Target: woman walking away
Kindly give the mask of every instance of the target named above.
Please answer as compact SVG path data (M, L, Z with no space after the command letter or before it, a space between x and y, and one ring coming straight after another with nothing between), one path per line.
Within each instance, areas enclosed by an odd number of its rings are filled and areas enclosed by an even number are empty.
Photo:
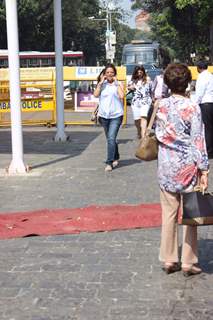
M94 96L99 98L98 118L100 123L104 128L105 134L107 141L107 155L105 171L109 172L118 165L119 156L118 145L116 140L119 129L122 123L123 117L123 109L124 89L122 83L118 82L116 77L117 71L113 64L108 64L104 69L100 77L96 88L94 91Z
M141 66L136 66L133 72L131 81L129 82L128 86L128 90L130 90L134 92L131 106L132 108L133 116L137 130L137 134L139 139L144 137L147 126L147 121L148 113L152 103L152 97L151 99L152 92L152 88L150 80L149 82L144 68L141 64Z
M168 274L180 270L178 255L178 229L177 218L181 200L181 194L185 192L190 192L199 181L200 187L205 190L208 185L208 170L209 166L204 135L204 126L202 121L200 107L184 95L189 82L191 82L191 73L187 66L180 64L171 64L165 69L164 80L166 84L171 91L171 96L160 100L156 118L156 126L155 130L157 138L159 142L158 163L158 177L160 188L160 197L162 212L162 229L160 251L159 259L163 264L163 270ZM197 244L197 226L183 226L183 240L181 260L183 274L186 276L199 274L202 270L196 265L198 261Z

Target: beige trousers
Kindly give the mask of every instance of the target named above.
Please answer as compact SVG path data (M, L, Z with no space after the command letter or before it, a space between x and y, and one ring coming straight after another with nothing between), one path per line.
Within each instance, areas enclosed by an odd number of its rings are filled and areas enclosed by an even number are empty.
M160 190L160 197L162 212L162 221L161 240L160 253L159 257L160 261L165 262L179 262L178 251L178 210L180 206L181 200L180 194L167 192ZM183 226L183 239L181 259L182 264L194 264L198 262L197 245L197 227L193 226Z

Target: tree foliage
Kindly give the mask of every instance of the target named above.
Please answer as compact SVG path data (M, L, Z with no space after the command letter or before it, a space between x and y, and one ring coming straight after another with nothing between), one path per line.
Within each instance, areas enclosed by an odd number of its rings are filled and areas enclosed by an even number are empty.
M137 0L133 2L132 8L136 9L140 8L146 10L151 13L151 25L153 38L159 41L163 44L171 48L176 58L183 61L190 61L190 53L196 52L198 57L205 56L209 56L210 46L210 32L209 27L212 23L213 11L213 4L212 0Z
M73 1L67 0L62 0L63 30L63 50L77 50L85 52L86 64L93 65L98 61L105 64L105 43L106 21L94 21L87 18L93 16L104 19L106 16L104 10L99 14L101 8L99 0L77 0ZM54 51L54 23L53 0L18 0L19 44L21 51L31 50L46 51ZM129 42L133 37L134 31L129 28L120 22L121 11L112 15L112 25L117 34L116 59L120 63L121 51L124 43ZM6 24L5 1L0 0L0 23L1 27L0 40L0 49L7 48Z

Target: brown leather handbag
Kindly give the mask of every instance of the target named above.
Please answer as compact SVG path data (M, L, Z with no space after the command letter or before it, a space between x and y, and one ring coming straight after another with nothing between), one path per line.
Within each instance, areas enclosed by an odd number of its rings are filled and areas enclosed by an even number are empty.
M144 138L142 138L136 150L135 155L135 156L141 160L147 161L156 160L158 156L158 142L156 136L154 132L152 132L152 128L156 115L159 103L157 101L154 106L153 112L148 126L146 130Z

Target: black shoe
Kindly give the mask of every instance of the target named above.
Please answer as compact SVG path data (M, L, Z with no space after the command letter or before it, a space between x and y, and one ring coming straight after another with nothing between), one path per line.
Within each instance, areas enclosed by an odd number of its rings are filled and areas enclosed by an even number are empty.
M167 265L166 263L162 268L162 270L167 274L169 274L180 271L181 269L181 267L179 263L174 263L170 264Z
M202 269L194 265L193 265L188 268L182 268L183 275L186 277L192 276L193 275L197 275L201 273L202 273Z

